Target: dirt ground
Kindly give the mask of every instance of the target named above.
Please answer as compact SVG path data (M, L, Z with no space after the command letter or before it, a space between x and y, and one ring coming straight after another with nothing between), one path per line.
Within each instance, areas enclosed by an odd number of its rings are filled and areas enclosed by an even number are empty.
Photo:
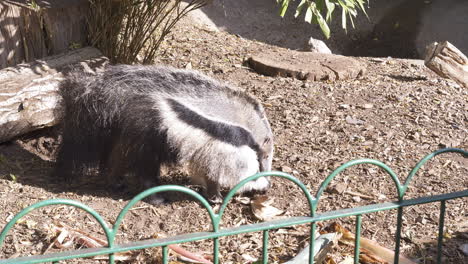
M331 172L344 162L359 158L377 159L389 165L403 181L416 163L427 154L444 147L468 148L468 90L437 76L424 67L420 61L385 58L356 58L367 65L367 74L357 80L315 82L258 75L243 63L250 55L267 50L283 53L287 50L223 32L219 32L195 25L186 20L179 24L161 48L158 63L199 70L215 78L245 89L260 99L265 107L275 135L275 148L274 169L292 174L306 184L314 195L320 184ZM105 184L92 177L79 184L68 185L50 177L58 140L57 130L53 128L34 133L18 140L0 145L0 228L24 207L45 199L64 198L80 201L96 210L110 225L134 193L109 191ZM141 202L126 217L117 239L118 243L147 239L152 237L210 230L209 218L200 205L185 196L170 194L171 203L157 207ZM104 233L90 216L66 206L53 206L36 210L29 214L11 231L0 252L1 258L60 251L55 247L50 245L55 236L51 226L64 223L102 238ZM339 175L332 183L345 186L346 192L339 194L324 192L318 208L319 212L396 200L395 186L389 176L372 166L357 166ZM468 186L468 160L459 155L444 154L426 164L411 182L406 197L411 198L466 190ZM404 254L423 263L434 263L440 204L431 204L405 208L401 249ZM468 258L458 247L468 243L468 198L449 201L447 206L443 254L443 263L468 263ZM297 226L271 231L269 249L271 263L281 263L295 255L307 242L308 226ZM247 256L261 258L261 232L221 239L221 263L249 263ZM363 216L362 235L390 248L394 247L394 237L396 226L396 210L391 210ZM274 206L286 211L284 217L309 215L305 199L296 186L275 178L268 195L275 198ZM233 200L223 217L222 226L229 227L258 222L253 216L248 205ZM158 263L159 251L153 249L136 252L132 263ZM170 170L163 179L165 183L192 187L183 172ZM211 240L185 244L188 250L210 252L212 245ZM350 230L354 230L354 217L337 220ZM352 252L348 249L337 255L337 263ZM75 263L93 262L97 260L80 260Z

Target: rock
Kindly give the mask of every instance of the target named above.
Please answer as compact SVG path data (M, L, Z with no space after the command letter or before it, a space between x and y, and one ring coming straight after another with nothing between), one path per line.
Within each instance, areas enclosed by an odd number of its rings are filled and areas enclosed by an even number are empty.
M462 142L460 140L453 138L447 138L449 137L442 139L439 143L439 147L444 148L455 148L460 146Z
M347 188L346 184L340 183L339 184L335 184L328 187L327 187L326 191L327 193L336 194L341 194L345 192Z
M340 104L339 107L339 109L349 109L350 107L350 105L346 104Z
M365 104L361 106L363 109L369 109L373 108L373 104L367 103L369 104Z
M281 169L282 171L289 174L293 171L290 167L286 166L282 166Z
M464 244L460 245L460 249L467 257L468 255L468 244Z
M418 216L416 219L416 222L419 223L423 224L424 226L427 222L427 219L422 216Z
M319 53L332 54L332 52L331 51L323 41L316 39L315 39L311 37L308 42L305 48L306 51L309 51Z

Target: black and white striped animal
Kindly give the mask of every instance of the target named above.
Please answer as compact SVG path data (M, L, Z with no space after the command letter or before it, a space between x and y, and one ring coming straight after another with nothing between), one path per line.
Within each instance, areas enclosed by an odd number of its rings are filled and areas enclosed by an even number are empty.
M219 82L194 71L160 66L139 66L117 65L110 66L102 73L96 75L74 72L62 83L60 89L65 111L63 122L63 138L57 160L56 175L63 175L72 178L85 174L94 168L114 182L128 174L136 176L144 189L157 185L162 165L186 165L193 181L204 186L205 194L212 203L220 202L222 198L220 191L221 187L231 188L245 178L258 172L271 170L273 151L273 135L263 107L255 98L240 90ZM245 185L241 192L249 191L266 190L269 186L268 178L260 178ZM150 197L149 202L156 204L163 200L159 197Z

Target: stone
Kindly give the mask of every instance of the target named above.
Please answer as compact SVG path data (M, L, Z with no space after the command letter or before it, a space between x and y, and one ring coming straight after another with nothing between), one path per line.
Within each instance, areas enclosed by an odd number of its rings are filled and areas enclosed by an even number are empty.
M465 256L468 256L468 244L461 244L463 245L459 245L461 246L459 247L462 252L463 252Z
M315 52L317 53L332 54L331 50L328 47L323 41L316 39L315 39L311 37L308 42L305 49L307 51Z
M289 174L293 172L293 171L290 167L286 166L282 166L281 169L282 171Z
M347 185L343 183L339 183L337 184L332 185L328 187L327 186L326 192L332 194L341 194L345 192L347 188Z

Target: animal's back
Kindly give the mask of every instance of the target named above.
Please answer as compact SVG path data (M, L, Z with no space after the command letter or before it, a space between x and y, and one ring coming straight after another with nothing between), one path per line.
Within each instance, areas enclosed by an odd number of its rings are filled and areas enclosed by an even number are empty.
M255 112L259 112L259 118L262 118L262 108L259 102L251 96L240 90L219 82L207 76L201 74L195 71L178 69L164 66L141 66L117 65L108 67L103 75L98 78L99 80L90 86L90 90L100 94L102 103L107 105L107 109L113 106L118 109L125 103L125 99L133 95L141 94L151 96L155 101L155 108L159 105L161 100L173 99L198 113L214 119L221 120L244 126L245 127L252 127L251 123L256 121L249 120L245 117L251 117L251 113ZM122 98L123 101L115 101L115 98Z

